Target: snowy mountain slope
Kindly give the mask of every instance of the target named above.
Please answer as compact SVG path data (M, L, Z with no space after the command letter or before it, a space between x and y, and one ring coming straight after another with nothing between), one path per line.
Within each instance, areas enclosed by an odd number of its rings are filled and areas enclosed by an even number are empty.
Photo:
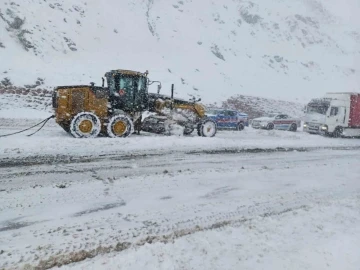
M8 76L15 85L34 84L38 77L44 79L45 86L94 82L101 83L100 77L109 69L124 68L142 71L149 70L151 78L161 80L165 87L164 92L169 91L171 83L175 83L177 95L185 97L189 94L198 95L209 102L227 98L234 94L241 94L293 100L297 98L304 101L328 91L358 91L360 83L360 20L357 15L360 10L357 0L336 1L332 0L298 0L251 1L231 0L216 1L208 0L199 1L187 0L109 0L105 1L89 0L2 0L0 4L0 80Z

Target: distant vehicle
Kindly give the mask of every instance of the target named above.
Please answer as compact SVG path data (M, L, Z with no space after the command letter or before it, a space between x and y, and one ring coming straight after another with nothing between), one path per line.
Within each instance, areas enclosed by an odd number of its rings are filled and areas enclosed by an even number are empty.
M248 127L248 115L244 113L240 112L236 110L220 109L209 109L206 113L207 117L213 120L217 123L217 128L220 129L234 129L239 131L243 130L247 125Z
M295 132L297 129L301 124L301 120L296 118L290 117L289 115L285 114L273 113L271 113L263 117L252 119L252 127L256 129L265 129L270 130L274 129L283 130L287 130Z
M305 116L304 131L310 133L317 133L325 135L329 135L335 137L339 137L343 136L354 137L360 136L360 93L327 93L324 98L311 100L306 107Z

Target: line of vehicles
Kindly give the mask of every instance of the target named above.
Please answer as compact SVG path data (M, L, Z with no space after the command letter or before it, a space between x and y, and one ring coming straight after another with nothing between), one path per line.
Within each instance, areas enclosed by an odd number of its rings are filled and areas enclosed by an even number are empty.
M296 132L301 125L301 120L297 118L292 117L286 114L276 113L270 113L262 117L256 118L251 120L251 127L257 129L265 129L270 130L274 129L281 130L286 130ZM248 114L234 110L220 109L209 109L206 113L208 117L212 119L216 122L218 129L231 129L240 131L244 129L246 125L249 126Z
M304 118L303 131L312 134L318 134L331 137L360 137L360 93L350 92L336 92L334 93L327 93L323 98L313 99L305 106L304 111L305 115ZM286 114L276 113L270 113L267 115L259 118L251 119L251 128L273 130L271 129L286 130L296 132L301 126L301 119L292 117ZM216 122L219 129L233 129L241 131L244 127L249 125L248 115L244 113L232 110L214 109L209 109L207 115Z

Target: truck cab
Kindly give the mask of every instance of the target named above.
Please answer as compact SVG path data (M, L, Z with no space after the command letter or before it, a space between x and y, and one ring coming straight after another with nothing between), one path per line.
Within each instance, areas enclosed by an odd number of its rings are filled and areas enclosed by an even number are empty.
M325 135L330 135L335 137L339 137L348 134L351 136L355 136L360 130L360 94L356 93L327 93L324 98L311 100L307 106L306 105L305 116L304 131L311 133L315 133Z

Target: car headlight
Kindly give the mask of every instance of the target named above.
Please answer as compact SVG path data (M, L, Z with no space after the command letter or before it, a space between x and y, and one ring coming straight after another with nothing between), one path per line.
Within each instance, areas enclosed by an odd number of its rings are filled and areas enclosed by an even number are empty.
M302 126L305 128L308 126L306 123Z
M328 126L326 125L325 125L321 127L321 130L325 130L324 131L328 130Z

